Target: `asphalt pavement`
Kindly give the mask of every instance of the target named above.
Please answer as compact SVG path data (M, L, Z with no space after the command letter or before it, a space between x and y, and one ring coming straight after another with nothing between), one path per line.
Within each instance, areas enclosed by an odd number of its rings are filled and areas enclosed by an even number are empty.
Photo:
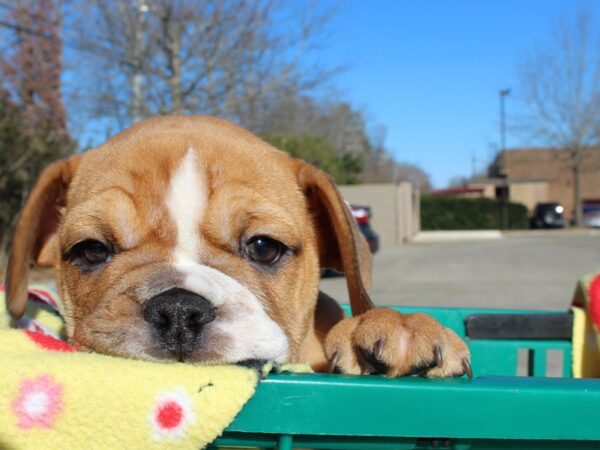
M461 240L459 236L448 242L429 242L413 243L381 249L374 259L372 298L377 305L404 305L564 310L569 306L576 282L583 275L600 270L600 232L596 230L559 231L538 231L510 233L499 239L479 240ZM341 302L348 302L344 278L322 279L321 289Z

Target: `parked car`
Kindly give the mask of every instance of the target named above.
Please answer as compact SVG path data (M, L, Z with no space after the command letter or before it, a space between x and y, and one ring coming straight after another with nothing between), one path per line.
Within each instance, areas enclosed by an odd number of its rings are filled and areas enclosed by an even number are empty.
M600 202L596 202L592 203L584 203L582 207L582 221L584 226L591 227L600 228Z
M374 255L379 249L379 238L376 232L370 227L370 219L372 215L370 207L366 206L349 205L353 216L356 221L361 232L367 241L370 250ZM327 268L321 270L321 277L325 278L330 277L343 276L343 273L336 270Z
M360 230L367 242L372 253L376 253L379 248L379 238L370 225L370 220L372 215L370 207L366 206L350 205L351 210L353 216L358 224Z
M535 206L533 214L530 220L531 228L561 228L565 226L564 213L564 208L561 204L554 202L548 203L539 203Z

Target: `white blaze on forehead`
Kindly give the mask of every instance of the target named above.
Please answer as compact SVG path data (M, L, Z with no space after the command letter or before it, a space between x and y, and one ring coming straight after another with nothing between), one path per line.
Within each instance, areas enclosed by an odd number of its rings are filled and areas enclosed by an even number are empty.
M180 164L172 176L166 199L167 207L177 229L177 241L175 251L175 259L186 258L197 261L201 246L199 230L199 225L205 211L207 199L207 187L204 172L196 160L196 153L193 148L189 147Z
M217 315L214 321L207 324L203 327L201 347L196 351L195 357L202 361L236 362L251 359L264 359L279 362L286 362L289 355L289 343L286 335L282 329L267 313L260 299L235 279L218 270L198 263L202 244L199 229L207 203L207 186L203 168L198 163L194 149L190 147L172 176L166 202L169 212L177 229L177 241L173 256L173 267L184 277L180 287L204 297L217 309Z
M218 360L222 362L235 362L251 359L264 359L279 362L287 362L289 354L289 343L286 335L280 326L267 314L261 301L248 289L236 280L216 269L190 261L180 260L173 265L184 277L182 287L207 299L217 310L217 318L203 328L203 344L199 351L201 358L204 351L210 354L220 353Z

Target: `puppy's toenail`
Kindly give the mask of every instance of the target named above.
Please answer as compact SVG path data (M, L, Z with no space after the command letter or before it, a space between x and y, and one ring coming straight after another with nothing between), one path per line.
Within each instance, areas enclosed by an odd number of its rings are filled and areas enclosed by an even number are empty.
M462 361L462 365L464 372L464 374L466 374L470 380L473 378L472 369L470 363L468 359L464 358Z
M434 359L436 367L442 367L443 363L443 355L442 350L439 344L437 343L435 344L434 345Z
M383 357L384 343L383 339L378 339L375 344L374 349L374 355L377 360L382 360Z
M340 356L339 351L335 350L332 355L329 361L329 373L334 373L336 370L337 364L339 360Z

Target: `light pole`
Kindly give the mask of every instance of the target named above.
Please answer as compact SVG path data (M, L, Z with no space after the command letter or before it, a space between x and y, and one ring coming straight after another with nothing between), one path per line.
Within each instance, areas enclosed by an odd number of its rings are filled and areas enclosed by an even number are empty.
M500 151L506 150L506 138L505 115L505 98L511 93L510 89L503 89L499 91L500 105Z
M506 137L505 114L505 98L511 93L510 89L503 89L499 91L500 109L500 156L506 149ZM504 179L500 189L500 196L502 203L502 229L507 229L509 224L508 208L507 205L509 197L509 186L506 180L506 175L504 175Z

